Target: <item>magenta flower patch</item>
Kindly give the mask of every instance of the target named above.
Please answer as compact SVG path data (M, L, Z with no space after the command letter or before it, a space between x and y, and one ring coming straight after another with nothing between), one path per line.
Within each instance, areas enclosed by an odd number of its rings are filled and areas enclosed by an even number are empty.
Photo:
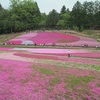
M55 32L39 32L37 36L33 38L30 38L31 41L35 41L33 42L37 44L42 44L47 43L45 44L54 43L61 43L74 42L79 40L79 38L75 36L68 34L59 33Z
M36 33L28 33L23 35L22 35L8 41L7 43L10 44L23 44L23 41L28 41L29 38L32 38L36 36L38 34Z
M0 50L11 50L11 48L0 47Z
M58 60L70 62L78 62L90 64L100 64L100 61L98 60L91 59L85 58L80 58L82 59L78 58L72 58L74 57L68 58L66 53L66 57L65 54L63 58L63 56L56 55L58 54L54 55L53 53L53 55L49 54L51 55L39 54L27 54L19 53L15 53L14 55L28 58L32 58L41 59L45 59Z
M31 63L23 61L8 60L0 59L0 100L42 100L46 99L47 100L58 100L56 99L65 100L69 99L77 100L77 97L79 100L83 99L94 100L99 100L100 98L100 77L100 72L95 71L91 70L80 69L68 67L67 68L68 65L65 66L67 67L62 66L56 66L45 64Z
M77 36L81 39L78 41L70 43L67 43L67 45L72 46L82 46L86 45L91 46L96 46L100 45L100 42L95 41L94 39L81 36Z
M8 41L7 44L16 44L17 45L22 43L22 41L17 39L15 39Z
M82 46L86 44L88 44L88 46L96 46L100 45L100 43L90 38L82 37L83 36L72 35L67 33L67 34L55 32L41 32L35 33L37 32L30 32L32 33L27 33L23 35L19 36L14 39L9 40L7 43L11 44L43 44L52 45L54 43L58 45L62 45L75 46ZM28 42L29 40L29 43Z

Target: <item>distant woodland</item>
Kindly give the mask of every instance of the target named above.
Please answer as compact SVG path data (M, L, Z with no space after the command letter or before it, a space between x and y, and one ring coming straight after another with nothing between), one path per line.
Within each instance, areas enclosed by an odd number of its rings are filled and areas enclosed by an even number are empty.
M60 13L58 13L55 9L51 9L53 10L48 13L50 14L42 13L41 13L37 3L33 0L22 0L24 1L18 0L10 0L10 5L8 9L4 9L0 3L0 34L6 33L19 32L23 31L32 30L43 29L41 30L50 29L71 29L79 31L82 31L86 29L100 29L100 1L96 0L95 2L91 1L92 2L85 1L83 4L78 1L75 3L71 12L64 4L62 7Z

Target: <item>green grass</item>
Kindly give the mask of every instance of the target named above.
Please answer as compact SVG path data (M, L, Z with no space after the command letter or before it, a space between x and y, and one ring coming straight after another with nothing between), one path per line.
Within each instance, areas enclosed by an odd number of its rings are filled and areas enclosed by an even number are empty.
M100 71L100 65L91 65L91 68L96 70Z
M56 77L50 79L49 81L49 85L52 86L56 85L57 83L61 82L61 77L60 76L56 76Z
M93 70L100 71L100 65L94 64L88 64L75 62L67 62L66 65L66 67L78 68L83 69Z
M0 35L0 42L6 42L11 39L21 35L25 33L22 32L20 33L15 33L3 34Z
M80 76L70 75L70 74L65 77L65 81L67 84L66 85L66 89L68 87L72 87L80 85L84 86L85 85L89 82L95 77L91 76Z
M97 40L100 40L100 30L85 30L82 32L80 33L83 34L89 37L93 38Z
M39 72L43 74L54 74L54 72L49 68L39 68Z
M47 89L49 92L53 90L53 88L49 87Z
M42 64L47 64L54 65L56 67L60 66L65 68L66 69L70 67L75 68L84 69L89 70L93 70L100 71L100 64L89 64L77 62L68 62L64 61L52 60L46 60L46 61L42 59L35 59L35 62L38 62ZM99 60L99 59L98 58L98 60Z
M55 75L54 71L50 68L44 67L44 65L40 64L35 64L37 65L33 64L35 65L31 66L30 67L37 72L42 73L40 74L45 74L50 75L48 74L52 75ZM34 74L33 73L33 75L34 75Z

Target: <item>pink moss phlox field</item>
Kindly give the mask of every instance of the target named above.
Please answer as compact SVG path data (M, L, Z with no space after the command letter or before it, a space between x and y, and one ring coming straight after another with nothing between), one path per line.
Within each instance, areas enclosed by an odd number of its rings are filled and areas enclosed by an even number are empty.
M23 42L21 41L28 40L30 38L32 38L36 36L38 34L36 33L29 33L22 35L8 41L7 43L10 44L21 44Z
M11 40L10 40L6 43L9 44L17 44L15 45L20 44L22 43L22 40L17 39L13 39Z
M88 53L73 53L71 54L72 56L83 57L96 58L100 58L100 52L92 52Z
M11 48L0 47L0 50L11 50Z
M100 61L92 59L83 58L79 59L81 58L71 58L73 57L69 58L67 56L66 54L66 57L61 56L63 57L59 56L55 55L57 56L54 55L48 55L34 54L28 54L18 53L14 53L14 55L18 56L31 58L44 59L58 60L70 62L78 62L90 64L100 64Z
M88 44L88 46L95 46L100 45L100 42L95 41L94 39L81 36L77 36L81 39L80 40L75 42L69 43L67 43L67 45L72 46L84 46L82 45Z
M98 52L89 52L91 53L88 52L86 53L71 53L72 58L73 57L77 57L88 58L100 58L100 53ZM53 55L58 56L67 56L68 53L34 53L37 54L48 55L52 55L55 56Z
M24 41L26 40L29 41L27 40L34 42L32 43L41 44L45 44L43 43L47 44L54 43L59 43L74 42L80 40L80 38L79 37L68 34L64 34L56 32L37 32L39 33L32 32L34 33L29 33L19 36L14 39L9 40L8 43L19 44L23 43L20 41Z
M64 34L56 32L39 32L37 36L33 38L29 39L32 41L38 44L43 43L57 43L62 42L60 43L67 42L74 42L79 40L80 39L76 36L75 36L68 34Z
M33 32L35 33L29 32L31 33L27 33L23 35L16 37L16 39L27 40L27 39L35 37L37 34L38 33Z
M80 50L76 49L70 49L72 50L69 49L57 49L45 48L41 48L33 49L29 48L31 49L24 49L26 50L34 53L38 53L51 54L64 54L62 53L67 54L68 52L68 50L70 50L70 53L85 53L90 52L88 50L78 49Z
M15 53L14 55L24 57L32 58L45 59L49 59L56 60L58 58L56 56L52 56L42 55L28 54Z
M77 62L89 64L100 64L100 61L98 60L85 58L80 58L82 59L78 58L62 58L64 57L61 58L60 56L59 60L72 62Z
M0 59L0 100L58 100L56 99L65 100L70 99L77 100L77 95L83 96L78 99L81 100L81 98L84 98L90 100L99 100L100 90L100 86L99 88L100 82L99 77L100 73L92 70L88 71L90 70L71 68L66 68L62 66L56 67L52 65L44 64L29 63L24 61L20 61L10 60ZM83 76L95 76L95 79L92 80L85 84L85 88L84 86L86 92L80 90L82 89L84 90L80 83L78 86L76 85L72 88L73 87L69 87L65 88L65 87L68 83L69 82L65 82L65 77L68 75L72 75L85 77ZM40 68L41 69L48 69L52 72L48 73L41 72ZM57 79L56 81L52 79ZM55 83L50 83L53 82ZM77 89L77 94L76 92ZM88 96L87 94L88 92ZM66 97L67 96L69 97Z
M91 52L89 53L71 53L71 56L74 57L81 57L84 58L82 57L87 58L100 58L100 53L98 52ZM49 55L62 56L67 56L67 53L41 53L42 55ZM40 53L36 53L36 54L40 54Z
M23 35L17 37L8 41L7 43L14 44L22 44L24 40L25 41L31 41L32 43L41 44L46 44L51 45L49 44L56 43L57 45L61 45L76 46L82 46L86 44L88 44L88 46L96 46L100 45L100 43L90 38L85 37L81 36L73 35L67 33L67 34L56 32L36 32L38 33L34 32L29 32L31 33L27 33Z
M25 87L21 86L20 80L21 80L25 79L25 75L26 73L30 73L31 71L32 70L27 67L33 65L30 63L21 61L7 60L0 59L0 100L10 100L14 98L14 100L19 100L17 99L21 100L20 96L21 97L20 93L21 95L23 91L24 92L22 89ZM25 93L22 94L25 96Z
M67 70L69 75L70 74L77 76L87 76L91 74L93 72L91 71L79 69L78 70L73 68L74 69L68 68Z

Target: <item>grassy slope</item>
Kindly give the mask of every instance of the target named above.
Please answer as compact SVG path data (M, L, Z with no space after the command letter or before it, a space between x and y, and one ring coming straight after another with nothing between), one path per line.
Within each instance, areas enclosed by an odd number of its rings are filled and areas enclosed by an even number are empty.
M79 32L72 30L59 30L64 33L69 33L78 35L87 37L92 38L98 41L100 41L100 30L85 30L81 32Z
M0 42L2 42L2 43L14 38L21 35L22 34L24 33L22 31L21 33L17 33L7 34L0 34Z

